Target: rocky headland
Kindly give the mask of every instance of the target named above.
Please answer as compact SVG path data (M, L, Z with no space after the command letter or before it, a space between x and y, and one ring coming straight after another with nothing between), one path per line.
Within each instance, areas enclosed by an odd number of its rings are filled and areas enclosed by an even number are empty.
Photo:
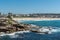
M0 19L0 34L3 33L9 34L12 33L19 31L28 31L26 30L33 32L40 33L42 33L47 34L52 32L49 32L53 29L50 27L43 27L30 24L26 24L18 22L15 20L13 20L13 17L9 15L7 17L1 18Z
M38 29L40 27L36 27L36 25L29 24L19 23L17 21L9 19L10 18L4 18L6 19L1 18L3 19L0 19L0 34L3 33L7 33L7 34L19 31L24 31L28 30L31 31L31 29Z

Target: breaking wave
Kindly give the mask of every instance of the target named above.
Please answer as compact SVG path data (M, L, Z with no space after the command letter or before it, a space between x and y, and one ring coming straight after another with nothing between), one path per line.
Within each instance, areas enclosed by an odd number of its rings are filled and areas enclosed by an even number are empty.
M29 33L31 31L26 30L28 31L20 31L8 34L4 34L4 33L0 35L0 37L7 36L9 36L11 38L16 38L21 37L22 39L23 33Z
M41 30L44 32L48 32L48 34L51 34L60 33L60 28L58 27L50 27L53 29L49 30L49 28ZM44 33L37 33L40 34L46 34Z
M52 28L51 32L60 32L60 28L57 28L57 27L53 29Z

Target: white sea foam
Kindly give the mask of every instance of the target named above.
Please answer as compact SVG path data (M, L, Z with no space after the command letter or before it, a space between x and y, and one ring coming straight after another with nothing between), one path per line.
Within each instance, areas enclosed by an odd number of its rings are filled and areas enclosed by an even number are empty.
M56 27L52 27L50 30L49 27L45 28L46 27L42 27L40 30L39 28L40 34L44 34L47 32L49 34L60 32L60 28ZM41 33L41 32L42 32L43 33Z
M56 28L58 29L52 29L51 32L60 32L60 28Z
M1 34L0 36L4 36L8 35L10 38L15 38L19 36L18 34L29 33L31 31L26 30L28 31L20 31L8 34Z

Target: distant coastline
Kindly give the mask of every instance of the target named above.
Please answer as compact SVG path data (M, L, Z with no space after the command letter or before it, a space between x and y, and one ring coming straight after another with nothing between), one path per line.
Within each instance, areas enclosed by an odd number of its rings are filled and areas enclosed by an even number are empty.
M28 17L30 18L26 17L27 18L14 18L12 19L17 21L20 20L30 20L37 21L48 20L60 20L60 18L40 18L36 17L38 18L34 18Z

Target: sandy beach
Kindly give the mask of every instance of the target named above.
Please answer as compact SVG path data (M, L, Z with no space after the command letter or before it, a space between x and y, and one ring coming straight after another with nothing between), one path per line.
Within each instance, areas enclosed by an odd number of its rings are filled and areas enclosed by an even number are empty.
M13 18L13 20L30 20L39 21L42 20L40 21L45 20L60 20L60 18Z

